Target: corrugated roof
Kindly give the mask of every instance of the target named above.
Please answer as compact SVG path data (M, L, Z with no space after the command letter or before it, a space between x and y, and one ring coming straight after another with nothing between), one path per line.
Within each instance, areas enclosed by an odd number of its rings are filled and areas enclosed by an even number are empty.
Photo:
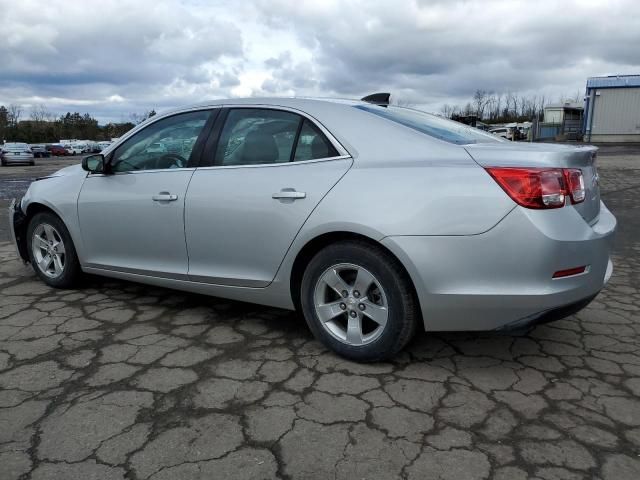
M544 107L545 110L550 109L580 109L584 108L584 104L580 102L563 102L565 103L549 104Z
M595 77L591 77L587 79L587 88L614 88L619 87L640 87L640 75L619 75L617 76Z

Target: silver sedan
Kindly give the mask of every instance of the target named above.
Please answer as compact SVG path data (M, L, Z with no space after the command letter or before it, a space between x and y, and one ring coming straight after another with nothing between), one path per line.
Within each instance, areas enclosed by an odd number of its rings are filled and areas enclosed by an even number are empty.
M24 164L35 165L34 155L28 144L24 143L6 143L0 147L0 161L2 166L13 164Z
M11 225L19 253L43 281L56 288L76 285L83 272L301 311L314 335L331 349L348 358L364 361L383 360L401 351L419 327L430 331L519 329L573 313L589 303L611 276L610 250L617 221L600 200L595 147L516 143L416 110L388 105L388 96L378 95L361 102L305 99L252 99L209 102L152 117L102 152L31 185L25 196L11 207Z

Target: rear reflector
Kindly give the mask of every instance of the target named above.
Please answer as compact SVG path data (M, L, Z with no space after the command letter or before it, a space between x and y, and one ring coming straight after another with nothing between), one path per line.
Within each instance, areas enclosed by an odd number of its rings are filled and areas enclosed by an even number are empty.
M561 278L580 274L585 272L586 270L586 266L582 266L580 267L576 267L568 269L557 271L553 274L553 278Z
M550 168L527 168L492 167L485 169L515 202L524 207L534 209L549 209L564 207L566 198L569 197L574 204L584 201L585 195L584 181L581 170L577 169Z

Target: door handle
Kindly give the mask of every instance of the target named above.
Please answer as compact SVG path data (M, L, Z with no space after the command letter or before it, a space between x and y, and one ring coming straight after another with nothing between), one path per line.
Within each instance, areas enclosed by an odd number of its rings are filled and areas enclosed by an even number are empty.
M306 198L306 192L299 192L292 189L284 189L279 192L271 194L273 199L288 199L293 200Z
M155 201L176 201L178 198L178 196L174 194L170 194L169 192L160 192L159 194L155 195L152 196L152 200Z

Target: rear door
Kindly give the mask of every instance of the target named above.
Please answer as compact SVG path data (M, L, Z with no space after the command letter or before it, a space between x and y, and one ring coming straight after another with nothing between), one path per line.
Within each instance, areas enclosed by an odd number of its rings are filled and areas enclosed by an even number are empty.
M219 284L259 287L268 285L275 276L278 268L297 233L316 205L347 171L352 162L346 151L324 130L311 119L292 111L252 107L227 109L220 117L206 151L208 166L197 168L191 180L186 197L185 212L185 229L189 260L189 278L194 281Z

